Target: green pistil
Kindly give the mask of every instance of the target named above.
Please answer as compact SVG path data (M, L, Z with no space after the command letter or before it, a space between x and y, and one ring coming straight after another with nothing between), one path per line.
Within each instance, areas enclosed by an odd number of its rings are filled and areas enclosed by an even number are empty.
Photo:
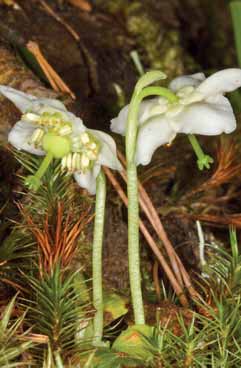
M142 90L141 93L138 94L138 98L139 100L143 100L144 98L152 95L156 96L160 96L166 98L169 103L176 103L179 101L179 97L170 90L164 87L160 87L150 86L152 87L147 87Z
M48 152L41 164L41 165L35 175L29 176L25 179L25 185L30 189L34 191L37 191L39 188L41 184L41 179L45 173L48 168L54 157L52 153L50 152Z
M64 137L60 136L55 133L50 132L44 135L42 143L43 147L43 149L47 152L51 152L54 158L62 158L71 152L71 143L68 137Z
M41 165L35 175L26 177L25 183L31 190L37 191L41 184L41 179L44 174L48 168L50 164L54 158L60 159L69 154L71 150L71 145L70 140L66 137L59 136L51 132L48 133L43 136L42 144L43 148L46 152L46 155Z
M211 164L214 162L213 158L210 156L205 154L202 149L197 139L194 135L190 134L189 133L188 137L191 144L198 159L197 162L198 167L201 172L204 168L209 169Z

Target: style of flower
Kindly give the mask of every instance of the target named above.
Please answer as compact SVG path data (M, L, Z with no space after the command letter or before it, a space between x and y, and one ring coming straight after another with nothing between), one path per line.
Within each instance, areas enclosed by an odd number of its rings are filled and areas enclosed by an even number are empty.
M146 165L150 163L153 154L156 149L161 146L172 141L178 133L207 135L210 136L233 132L236 128L236 120L230 103L226 97L224 97L224 93L233 91L241 86L241 69L231 68L216 73L206 79L204 74L200 73L178 77L169 84L169 88L177 97L176 102L171 102L167 99L163 97L157 97L147 100L141 102L139 110L139 118L138 122L139 126L136 145L136 164ZM125 135L129 106L129 104L122 109L117 117L111 121L111 131Z
M23 150L36 155L45 156L44 166L41 171L41 175L32 177L27 180L27 184L34 189L37 189L40 184L40 180L53 158L61 159L61 167L69 173L73 173L75 179L80 186L88 190L90 194L95 194L96 188L96 179L103 165L115 170L121 170L121 166L116 155L116 146L114 140L106 133L96 130L87 129L80 118L67 110L63 103L58 100L52 99L39 98L22 92L7 86L0 86L0 93L13 102L22 113L21 119L17 122L9 133L8 140L16 149Z

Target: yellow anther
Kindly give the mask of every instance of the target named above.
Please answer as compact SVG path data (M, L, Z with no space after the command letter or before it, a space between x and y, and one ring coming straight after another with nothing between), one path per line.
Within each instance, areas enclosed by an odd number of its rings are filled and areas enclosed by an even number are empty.
M40 116L36 114L29 112L27 113L22 115L22 120L25 120L29 122L39 122L40 118Z
M86 154L83 154L81 157L81 168L84 170L88 168L90 163L90 160Z
M59 134L63 136L66 135L68 135L72 133L72 127L69 125L65 125L61 127L62 128L57 129Z
M91 160L96 160L98 156L98 153L94 151L90 150L87 150L86 152L86 156Z
M86 132L85 132L81 134L80 137L81 142L85 145L89 143L90 142L90 138L88 133Z
M38 128L39 129L34 130L34 131L30 139L30 144L34 144L36 145L40 144L41 141L44 135L44 131L43 130Z
M72 169L75 171L77 171L81 169L81 155L78 153L74 153L72 156Z
M91 150L95 150L97 148L97 144L95 142L91 142L88 146Z
M67 156L64 156L61 161L61 169L64 170L66 169L67 163Z
M70 152L66 157L66 166L69 171L72 171L72 155Z

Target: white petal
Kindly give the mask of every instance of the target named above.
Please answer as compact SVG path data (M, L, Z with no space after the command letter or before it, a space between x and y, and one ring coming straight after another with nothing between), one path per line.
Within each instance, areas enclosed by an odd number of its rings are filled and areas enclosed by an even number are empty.
M103 132L96 130L87 129L90 133L94 135L100 142L101 146L101 148L97 162L101 165L107 166L108 167L114 170L122 170L122 167L117 157L117 154L116 145L112 137L109 135Z
M20 91L7 86L0 85L0 93L2 94L11 101L12 101L19 110L24 113L27 110L32 106L33 102L37 100L38 99L34 96L29 94L24 93Z
M160 115L160 109L163 109L163 105L164 105L162 97L156 97L154 98L153 98L142 101L139 108L139 125L141 125L147 121L147 120L156 115Z
M37 99L36 99L30 107L31 110L36 113L40 114L44 112L55 112L68 113L68 112L64 104L60 101L56 99L39 98Z
M152 116L155 115L155 107L162 106L162 102L158 102L160 98L158 96L157 98L153 98L148 100L142 101L139 108L139 125L143 124L144 122ZM114 132L123 135L125 135L127 122L128 115L129 105L127 105L123 108L122 108L118 116L115 118L111 120L111 124L110 129Z
M40 149L38 149L28 143L33 133L36 128L36 126L28 122L22 121L18 121L11 130L8 136L8 140L15 148L19 150L23 150L33 154L40 155L40 156L45 155L44 151Z
M241 86L241 69L235 68L229 68L231 69L226 69L218 72L209 77L204 81L201 83L197 89L205 98L207 98L213 95L214 96L218 94L223 94L227 92L230 92L235 90Z
M187 106L175 119L172 123L173 128L180 133L190 134L213 135L218 135L222 133L226 133L228 134L232 132L236 129L236 120L231 106L228 100L224 96L219 96L215 103L199 103Z
M28 94L7 86L0 85L0 93L1 93L15 104L16 107L23 113L29 110L36 113L41 113L53 109L54 112L67 112L65 105L60 101L56 99L38 98L30 94Z
M174 92L176 92L180 90L180 89L184 87L189 86L197 87L201 82L205 80L205 75L202 73L196 73L196 74L180 76L171 81L170 85L169 83L169 88Z
M136 164L148 165L150 162L153 154L156 149L161 146L172 141L176 134L171 127L168 121L165 117L154 117L148 121L140 127L137 139L136 160Z
M87 171L84 175L84 173L74 173L74 177L76 181L81 188L87 189L90 194L94 195L96 192L96 179L99 173L101 168L100 165L95 165L92 170Z
M118 134L125 135L125 133L127 121L129 106L130 105L127 105L121 109L117 117L112 119L111 121L110 130Z
M82 119L81 119L73 114L69 112L68 111L69 118L71 119L69 119L72 123L73 132L73 136L79 135L80 134L87 130L83 123Z

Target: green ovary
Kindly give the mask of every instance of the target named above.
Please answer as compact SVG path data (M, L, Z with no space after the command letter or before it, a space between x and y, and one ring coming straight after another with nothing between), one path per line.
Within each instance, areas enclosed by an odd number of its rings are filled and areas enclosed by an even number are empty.
M53 157L56 158L62 158L68 154L71 150L71 144L70 140L66 137L59 136L53 133L47 133L43 138L42 144L43 148L46 152L48 152L52 153Z

